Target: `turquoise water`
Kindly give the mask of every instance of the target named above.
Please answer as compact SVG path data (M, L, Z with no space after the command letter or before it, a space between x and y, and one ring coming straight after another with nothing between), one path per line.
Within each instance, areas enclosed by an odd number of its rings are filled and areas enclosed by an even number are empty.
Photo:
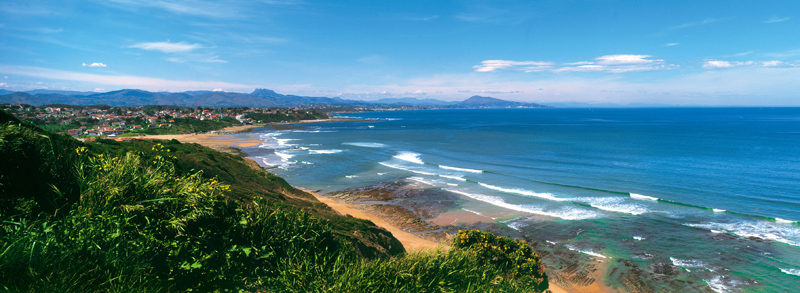
M682 271L676 278L706 285L709 290L721 292L753 291L764 292L793 292L800 283L800 132L800 108L681 108L677 109L527 109L406 111L359 113L348 116L375 119L367 122L304 124L305 129L283 130L261 129L253 133L237 134L262 139L263 145L243 150L264 165L277 167L270 170L295 185L330 191L404 178L421 186L446 190L463 196L462 209L501 219L503 223L527 235L591 255L634 260L643 268L660 263L672 264ZM674 283L663 290L676 290Z

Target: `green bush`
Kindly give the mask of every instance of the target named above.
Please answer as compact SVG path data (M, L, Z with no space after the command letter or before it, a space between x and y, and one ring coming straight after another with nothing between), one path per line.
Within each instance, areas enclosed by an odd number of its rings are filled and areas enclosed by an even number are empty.
M254 204L245 208L224 200L220 194L230 188L213 179L203 179L199 173L186 176L176 176L166 154L151 161L144 161L137 155L129 153L124 157L108 157L102 154L88 155L83 147L76 150L80 155L78 180L81 190L80 199L63 219L12 222L5 221L0 244L0 284L10 291L128 291L131 287L159 291L195 289L212 290L244 288L269 283L269 279L286 274L287 268L303 271L318 269L341 253L353 253L339 241L327 224L303 211L284 206Z
M458 234L452 243L452 248L463 249L475 254L482 265L493 265L505 272L506 278L514 280L526 286L531 286L537 290L542 291L549 287L544 265L540 260L538 256L524 241L512 240L508 237L500 236L478 230L460 230Z

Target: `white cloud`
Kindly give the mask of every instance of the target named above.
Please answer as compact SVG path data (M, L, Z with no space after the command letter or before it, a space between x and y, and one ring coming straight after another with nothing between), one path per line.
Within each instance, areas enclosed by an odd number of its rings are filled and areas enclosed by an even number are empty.
M764 61L766 62L762 62L762 66L769 67L780 66L785 64L785 62L779 61Z
M606 55L595 58L596 61L583 61L558 64L560 63L545 61L522 61L500 60L488 60L482 61L480 65L473 66L474 71L479 72L492 72L502 70L507 70L529 72L548 72L552 73L575 72L592 72L621 73L639 71L647 71L674 68L674 65L667 65L664 60L659 60L649 59L651 55L621 55Z
M0 65L0 73L3 73L49 79L85 82L93 84L154 90L166 89L175 90L192 90L222 88L231 89L239 89L248 91L261 86L240 84L216 81L170 80L166 79L147 77L124 75L107 75L91 74L58 70L37 67L25 66Z
M163 42L148 42L135 44L128 47L129 48L137 48L150 51L160 51L166 53L173 53L188 52L196 49L203 48L203 46L199 44L190 44L182 41L182 42L173 43L169 41Z
M668 47L675 46L679 45L679 43L678 43L668 43L664 45Z
M501 69L510 69L518 67L524 67L530 69L538 68L542 67L546 67L554 64L553 62L535 61L521 61L499 60L486 60L481 62L481 65L477 65L473 67L477 72L490 72L495 71Z
M606 55L597 58L594 60L600 60L596 63L604 65L612 65L635 64L646 64L656 62L663 62L663 60L655 60L645 59L652 57L649 55Z
M732 67L796 67L800 64L796 63L773 60L774 61L728 61L712 60L708 60L704 62L702 67L705 69L734 68Z
M8 76L4 76L4 79L9 79L9 77Z
M766 23L775 23L787 21L791 19L792 18L791 16L787 17L780 18L776 16L773 16L773 17L763 22Z
M0 87L8 87L8 84L4 82L2 82L1 84L0 82Z
M108 66L107 65L102 63L98 63L97 62L89 64L85 63L82 63L82 66L87 67L100 67L104 68Z
M224 90L221 88L216 88L211 91L217 92L221 92Z

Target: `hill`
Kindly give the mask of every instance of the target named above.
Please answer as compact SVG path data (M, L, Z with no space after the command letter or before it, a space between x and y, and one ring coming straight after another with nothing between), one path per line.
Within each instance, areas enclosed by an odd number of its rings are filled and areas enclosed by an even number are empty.
M50 133L0 110L0 249L0 284L8 292L175 292L180 291L221 292L542 292L549 287L542 262L526 243L478 231L460 231L447 251L431 251L406 254L401 244L391 234L368 221L338 214L309 194L294 188L281 178L262 169L254 162L241 157L217 152L196 144L184 144L175 140L119 142L108 140L84 143L67 136Z
M472 108L515 108L520 107L531 108L548 107L546 106L534 103L527 103L508 101L494 98L490 97L485 97L476 95L454 105L457 107Z

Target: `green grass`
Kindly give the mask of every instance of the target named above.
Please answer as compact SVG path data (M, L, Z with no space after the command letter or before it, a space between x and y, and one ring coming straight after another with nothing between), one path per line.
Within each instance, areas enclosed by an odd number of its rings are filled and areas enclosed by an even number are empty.
M461 231L449 250L428 251L406 254L396 239L370 222L338 215L303 192L293 188L282 179L236 157L192 144L182 144L176 141L122 143L111 141L83 144L68 137L55 135L0 113L0 198L2 205L0 232L0 291L15 292L264 292L537 292L548 288L544 268L527 244L479 231Z

